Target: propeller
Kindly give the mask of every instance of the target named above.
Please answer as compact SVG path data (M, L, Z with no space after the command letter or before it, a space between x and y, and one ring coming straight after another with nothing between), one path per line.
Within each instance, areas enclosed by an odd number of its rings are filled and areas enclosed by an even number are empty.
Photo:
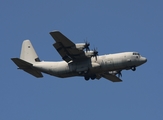
M97 48L95 49L94 47L93 52L93 56L91 57L95 57L96 61L97 59L98 53Z
M86 49L86 52L91 50L89 48L90 44L86 39L85 44L84 48Z
M122 77L122 75L121 71L119 71L117 72L118 78Z

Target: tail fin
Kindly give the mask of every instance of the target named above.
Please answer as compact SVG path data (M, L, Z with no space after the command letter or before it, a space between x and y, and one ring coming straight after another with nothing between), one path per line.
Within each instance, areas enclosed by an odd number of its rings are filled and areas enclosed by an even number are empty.
M39 62L40 61L30 41L28 40L24 40L22 44L21 55L20 53L20 58L11 58L11 59L19 68L17 69L21 69L30 74L36 77L39 77L37 78L43 77L42 73L38 70L33 67L33 65L35 62Z
M31 40L24 40L22 44L21 54L20 55L20 59L21 59L30 63L32 63L40 61L40 58L39 60L38 56L35 51L30 41Z

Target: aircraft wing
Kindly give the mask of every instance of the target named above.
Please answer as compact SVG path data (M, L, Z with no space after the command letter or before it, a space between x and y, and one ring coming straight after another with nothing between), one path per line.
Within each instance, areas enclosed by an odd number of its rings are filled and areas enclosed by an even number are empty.
M108 80L109 80L113 82L122 82L122 80L115 75L113 75L108 73L104 73L102 74L101 75L101 76Z
M55 32L50 32L50 34L56 42L56 43L53 44L53 45L61 56L63 60L66 60L64 61L68 62L72 60L74 61L78 61L88 58L85 56L85 52L82 50L77 49L74 43L65 36L60 32L58 31L53 31Z

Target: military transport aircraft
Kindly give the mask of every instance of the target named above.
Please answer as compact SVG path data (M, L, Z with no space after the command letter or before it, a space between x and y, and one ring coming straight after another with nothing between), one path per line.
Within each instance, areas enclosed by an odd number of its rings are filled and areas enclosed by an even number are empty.
M85 78L85 80L87 80L92 79L92 80L96 79L105 78L113 82L118 82L123 81L119 78L122 77L121 71L124 70L131 70L135 71L137 66L139 66L146 62L147 60L146 58L141 56L138 52L125 52L113 54L102 55L98 56L98 51L95 49L91 51L89 48L90 44L89 42L75 44L61 33L62 32L56 31L52 31L54 32L50 32L50 34L56 42L53 45L54 47L58 52L64 61L53 62L49 61L40 61L40 60L33 47L30 41L31 40L24 40L22 44L21 55L20 53L20 58L11 58L11 59L19 68L17 69L21 69L30 74L38 78L43 77L42 73L50 74L50 75L62 78L77 76L81 76Z

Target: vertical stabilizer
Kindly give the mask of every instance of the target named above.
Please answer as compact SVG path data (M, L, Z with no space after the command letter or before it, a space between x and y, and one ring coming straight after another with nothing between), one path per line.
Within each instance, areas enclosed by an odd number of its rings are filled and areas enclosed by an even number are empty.
M36 53L30 41L31 40L24 40L22 44L21 52L20 56L20 60L21 59L30 63L32 63L40 61L37 54Z

